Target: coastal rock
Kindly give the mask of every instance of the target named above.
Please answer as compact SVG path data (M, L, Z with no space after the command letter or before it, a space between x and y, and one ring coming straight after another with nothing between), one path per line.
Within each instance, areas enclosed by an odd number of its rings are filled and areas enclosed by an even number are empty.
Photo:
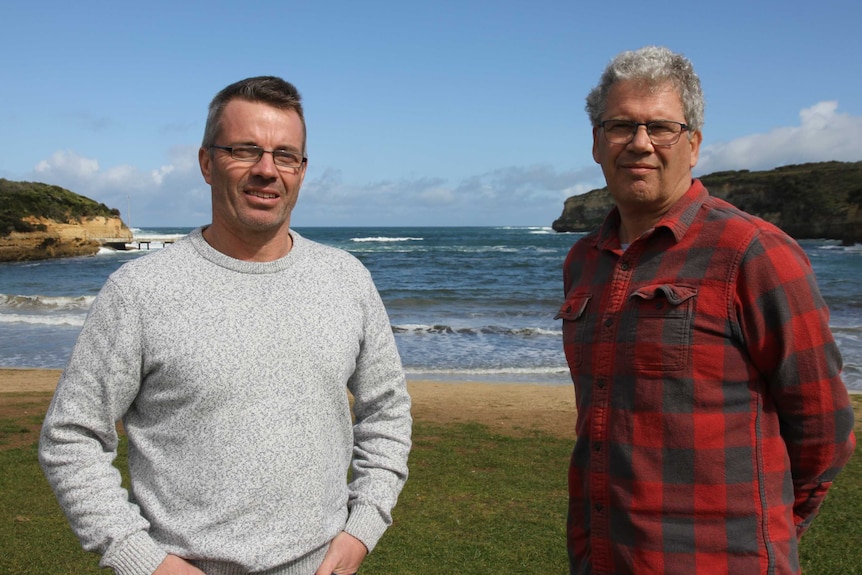
M0 178L0 262L45 259L95 254L105 244L123 247L132 239L132 231L121 221L119 211L58 186L37 182L18 182Z
M49 219L30 216L22 219L35 229L30 232L12 232L6 236L0 236L0 261L19 261L90 255L97 253L104 240L109 239L125 242L132 240L132 233L119 217L98 216L85 218L76 223L59 222Z
M862 209L859 208L862 206L862 187L860 187L855 194L851 194L850 199L851 205L848 211L848 216L844 228L844 233L842 243L845 245L853 245L858 243L862 243Z
M699 177L711 194L725 200L745 211L775 224L796 239L837 239L848 245L862 241L862 166L862 162L822 162L786 166L767 171L733 171L719 172ZM614 203L606 187L566 199L561 217L553 222L552 228L559 232L578 232L591 231L599 226Z

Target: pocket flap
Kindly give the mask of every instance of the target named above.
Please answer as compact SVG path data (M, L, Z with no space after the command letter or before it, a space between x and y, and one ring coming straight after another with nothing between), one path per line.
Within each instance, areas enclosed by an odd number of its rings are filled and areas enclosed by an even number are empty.
M567 298L554 318L554 319L573 320L577 320L584 312L591 298L591 294L574 294Z
M634 291L631 297L637 297L646 300L652 300L662 296L671 304L676 306L693 297L697 294L697 289L692 286L664 284L655 284L642 287Z

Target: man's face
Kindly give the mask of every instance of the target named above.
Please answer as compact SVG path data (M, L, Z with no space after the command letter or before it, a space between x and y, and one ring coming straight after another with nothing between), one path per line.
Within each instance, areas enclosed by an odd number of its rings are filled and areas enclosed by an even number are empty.
M699 131L691 134L684 132L678 142L671 146L657 146L651 143L645 127L641 126L629 144L609 144L600 127L593 128L593 158L601 165L610 193L624 216L661 216L687 191L691 184L691 169L696 165L702 136ZM611 88L602 120L617 119L644 123L659 120L686 122L681 99L675 90L669 85L652 89L634 81L625 81L616 84Z
M204 179L211 185L213 217L212 227L233 237L247 241L257 238L288 232L291 212L296 203L299 191L305 174L306 164L294 169L278 168L271 154L265 152L258 162L249 162L232 159L228 151L217 149L200 149L199 160ZM294 110L283 110L261 103L237 99L229 102L223 112L216 144L221 146L254 145L269 150L286 150L302 154L304 144L303 125L299 116Z

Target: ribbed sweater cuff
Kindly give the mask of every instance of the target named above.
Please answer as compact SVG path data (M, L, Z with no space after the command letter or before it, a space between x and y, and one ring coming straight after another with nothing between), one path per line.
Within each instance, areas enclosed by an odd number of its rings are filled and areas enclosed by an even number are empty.
M116 550L111 550L102 558L102 567L112 567L116 575L151 575L168 555L165 551L161 548L144 532L137 532L118 544Z
M366 547L370 553L371 552L389 525L384 521L379 512L375 507L364 505L355 505L350 510L349 516L345 526L344 531L360 540Z
M255 571L255 575L304 575L315 572L322 563L328 548L327 544L289 563L271 568L263 571ZM245 575L249 573L247 569L237 564L215 561L198 560L191 563L208 575Z

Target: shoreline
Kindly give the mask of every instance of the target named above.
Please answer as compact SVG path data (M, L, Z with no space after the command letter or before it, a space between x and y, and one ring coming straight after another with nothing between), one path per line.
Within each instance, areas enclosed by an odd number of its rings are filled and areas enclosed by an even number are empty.
M534 383L487 381L466 381L419 379L408 379L407 385L412 401L412 414L415 421L435 425L479 423L495 432L522 435L538 432L575 440L576 403L572 385L550 385L539 382ZM0 367L0 412L20 402L21 395L40 394L45 409L63 370L59 369L14 367ZM862 391L848 390L851 395L861 395Z
M574 393L571 385L550 385L543 383L512 383L492 381L464 381L408 379L408 389L413 403L412 410L414 420L431 424L476 423L487 425L491 430L517 434L540 432L574 439L576 413ZM46 405L63 370L59 369L12 367L0 367L0 408L5 394L8 399L13 394L43 394Z

